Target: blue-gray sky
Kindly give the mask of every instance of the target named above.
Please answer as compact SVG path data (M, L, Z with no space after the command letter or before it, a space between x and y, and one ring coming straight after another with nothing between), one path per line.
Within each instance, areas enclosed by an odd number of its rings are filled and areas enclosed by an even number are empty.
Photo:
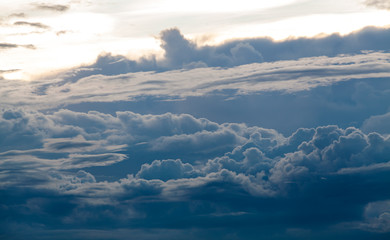
M0 239L10 240L35 239L107 240L150 239L264 239L268 240L335 239L381 240L390 238L390 56L389 0L346 1L184 1L26 1L0 2L0 210Z

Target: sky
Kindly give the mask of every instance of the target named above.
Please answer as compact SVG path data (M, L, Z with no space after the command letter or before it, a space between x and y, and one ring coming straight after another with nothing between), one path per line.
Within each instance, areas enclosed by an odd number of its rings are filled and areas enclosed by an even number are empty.
M175 0L163 1L114 0L110 1L102 0L91 1L87 0L40 1L14 0L11 5L8 1L0 1L1 14L0 23L0 42L2 46L2 53L0 57L2 71L18 70L2 74L5 78L31 80L48 73L93 62L98 54L107 52L124 55L135 60L144 55L162 55L158 34L163 30L176 27L187 37L202 45L215 45L233 38L270 37L276 40L301 37L310 37L334 33L347 34L367 26L389 26L388 1L365 0L347 0L343 1L331 0L321 1L299 0L255 1L250 0L236 1L217 0L179 1Z
M390 50L390 0L353 0L203 1L95 0L33 1L0 1L0 240L37 239L103 240L194 239L263 239L267 240L330 239L383 240L390 238Z

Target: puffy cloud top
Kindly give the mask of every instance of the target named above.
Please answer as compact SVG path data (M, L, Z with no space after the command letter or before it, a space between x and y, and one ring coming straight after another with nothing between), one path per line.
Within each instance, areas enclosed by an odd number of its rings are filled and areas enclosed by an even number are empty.
M137 228L141 223L144 228L162 228L170 226L180 229L186 226L201 227L204 220L212 228L219 226L220 221L231 224L241 220L246 224L266 221L274 211L283 210L270 225L278 230L285 228L275 222L284 221L287 226L294 225L305 227L308 223L330 227L329 236L338 231L336 225L351 229L387 234L389 229L386 221L388 192L390 159L390 138L376 133L365 133L354 127L343 129L333 125L320 127L299 129L290 136L285 137L274 130L229 123L219 124L185 114L142 115L131 112L118 112L115 116L98 112L81 113L68 110L62 110L47 114L32 111L16 110L4 110L0 123L2 135L1 170L1 191L8 197L1 200L3 211L7 218L6 226L16 221L19 216L45 224L52 222L61 223L65 228L97 226L108 221L126 227ZM129 173L126 177L114 179L99 176L99 166L110 167L114 172L124 169ZM238 235L252 238L239 230ZM340 200L346 204L332 204ZM21 139L25 139L26 144L21 146ZM176 160L164 156L177 156ZM317 211L314 219L311 211ZM12 230L4 230L8 235ZM21 195L20 191L29 191Z

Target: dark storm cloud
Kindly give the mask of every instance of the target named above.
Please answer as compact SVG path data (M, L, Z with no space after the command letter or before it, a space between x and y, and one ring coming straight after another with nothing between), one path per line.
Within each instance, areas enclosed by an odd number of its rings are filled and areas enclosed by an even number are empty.
M377 7L375 8L381 9L385 9L390 10L390 1L386 0L366 0L364 3L368 6Z
M55 11L60 12L64 12L68 10L69 10L70 6L68 5L53 4L39 3L35 3L31 5L35 6L37 9L44 10Z
M50 29L50 27L44 24L36 22L30 22L22 21L18 21L14 23L14 25L19 26L28 26L44 29Z

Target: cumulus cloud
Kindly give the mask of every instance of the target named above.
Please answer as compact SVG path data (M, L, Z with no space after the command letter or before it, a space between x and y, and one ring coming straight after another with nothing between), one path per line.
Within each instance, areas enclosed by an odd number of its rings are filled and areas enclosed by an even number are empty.
M389 125L390 119L390 113L385 113L387 114L372 116L370 117L364 122L362 127L363 131L370 132L376 132L384 134L390 134L390 123Z
M164 58L160 59L155 56L144 56L137 60L132 60L120 55L116 56L109 53L105 53L99 56L94 64L80 68L79 71L83 68L90 69L87 71L81 71L76 74L77 79L83 77L93 74L111 75L143 71L167 71L177 69L186 69L212 67L228 67L239 66L245 64L265 62L271 62L283 60L296 60L302 58L322 56L334 57L341 54L358 54L364 51L388 51L389 33L390 29L384 28L367 27L359 31L354 32L344 36L336 34L318 38L303 38L291 39L283 41L274 41L268 38L259 38L236 40L232 40L216 46L199 46L193 41L186 38L177 28L169 29L162 31L159 36L161 47L164 51Z
M0 125L2 132L0 140L2 146L0 149L3 160L1 164L4 169L10 169L16 166L25 166L34 165L34 169L65 169L78 168L92 166L103 166L112 164L126 159L125 155L116 153L125 147L125 145L110 144L99 136L95 135L87 129L83 129L73 125L67 125L63 124L54 116L46 116L39 113L7 110L2 113Z
M190 41L184 38L178 29L170 29L160 32L161 46L165 51L165 57L167 61L167 65L174 68L183 64L187 64L192 61L196 54L196 45Z
M136 177L146 179L160 179L166 181L170 179L193 178L197 176L197 174L192 165L187 163L183 164L178 158L177 160L161 160L163 161L157 160L154 161L150 164L144 164L136 175Z
M237 65L247 64L255 62L262 62L263 58L260 52L259 52L255 49L248 43L238 43L235 47L231 48L231 50L230 51Z
M127 153L134 156L132 162L140 165L145 162L155 160L149 158L155 156L168 156L185 157L189 156L198 160L201 156L213 156L222 153L243 142L248 135L251 128L247 128L244 124L224 124L220 125L205 119L197 119L188 114L176 115L168 113L161 115L142 115L129 112L117 112L116 116L93 111L86 113L82 113L65 110L61 110L52 114L46 115L36 112L29 112L9 110L4 110L0 124L3 135L0 137L2 156L10 158L18 158L22 156L30 155L40 158L62 158L59 162L68 161L74 168L75 162L82 162L90 166L94 166L91 161L95 161L96 166L115 163L117 160L110 160L113 156L120 161L124 160L123 154L116 154L116 152ZM112 152L106 156L106 152Z
M23 216L24 222L34 221L43 225L57 223L69 230L78 227L100 226L108 221L119 227L149 229L172 227L178 229L192 228L201 229L205 222L210 229L218 228L222 222L234 225L238 222L245 225L255 221L261 226L266 223L274 231L284 231L292 226L299 227L318 226L330 228L329 234L340 230L331 226L344 226L347 230L357 228L363 231L388 233L386 209L380 199L390 199L387 189L389 182L388 168L376 167L390 164L390 138L376 133L365 133L354 127L344 129L332 125L313 128L301 128L286 138L275 130L230 123L219 124L186 114L143 115L130 112L119 112L115 115L92 111L85 113L63 110L45 113L21 110L3 110L0 121L1 137L1 182L0 189L7 197L1 200L2 212L8 216L6 226L16 221L19 216ZM110 168L115 179L100 176L99 167ZM252 239L237 228L233 227L234 233ZM127 177L117 177L120 170L127 172ZM9 227L5 234L16 234ZM176 158L163 158L168 155ZM138 161L138 166L131 165ZM335 206L334 201L341 202ZM272 215L274 220L268 221Z
M366 221L359 226L369 231L378 232L390 232L390 201L377 201L379 202L374 202L367 204L367 205L364 212L365 220Z

